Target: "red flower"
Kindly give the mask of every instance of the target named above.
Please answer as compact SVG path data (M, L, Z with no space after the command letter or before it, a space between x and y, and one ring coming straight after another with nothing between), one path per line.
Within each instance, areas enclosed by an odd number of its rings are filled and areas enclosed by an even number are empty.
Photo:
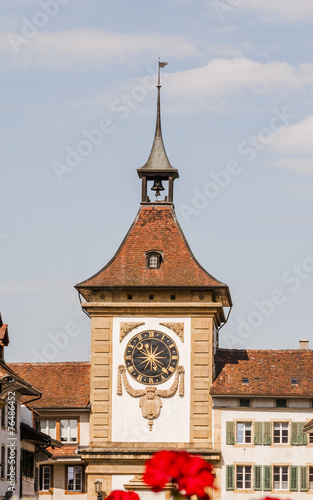
M180 476L177 479L178 490L183 494L189 496L196 495L200 498L208 499L209 498L205 490L208 487L214 487L214 483L213 466L200 457L184 454L182 462L182 467Z
M161 491L168 482L176 483L180 493L187 496L196 495L200 498L207 499L209 498L205 490L206 487L214 487L214 475L212 474L213 466L200 457L191 455L183 451L176 452L162 451L155 454L146 464L146 470L143 479L155 492Z
M175 464L176 454L175 452L167 451L161 451L154 454L151 459L146 462L146 467L143 479L146 484L151 487L154 492L160 492L170 480L173 476Z
M106 500L140 500L138 494L132 491L130 491L114 490L107 496Z
M269 496L265 497L261 500L281 500L279 498L275 497L267 497Z

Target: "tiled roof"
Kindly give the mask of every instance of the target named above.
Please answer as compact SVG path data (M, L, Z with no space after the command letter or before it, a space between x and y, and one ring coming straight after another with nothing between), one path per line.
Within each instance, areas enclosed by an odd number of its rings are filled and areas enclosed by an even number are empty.
M0 312L0 345L7 346L9 343L8 330L8 326L7 324L3 324L2 318Z
M10 363L10 367L31 384L36 384L43 394L41 399L30 404L34 408L38 409L49 408L86 408L89 402L90 396L90 363L84 362L62 362L58 363Z
M136 218L120 247L111 261L95 275L75 286L84 297L88 297L88 288L133 287L194 287L198 288L203 287L215 288L220 294L220 300L223 300L225 306L230 304L230 294L227 286L210 275L197 261L192 253L176 218L172 205L151 204L141 206ZM163 260L159 269L146 269L146 253L153 250L162 252Z
M76 458L80 458L80 457L77 453L77 446L63 446L59 448L55 448L49 447L48 450L53 456L55 458L71 458L75 457Z
M216 354L215 359L217 376L212 386L210 391L212 395L273 396L304 396L313 397L313 350L235 350L219 349Z
M7 365L4 361L0 360L0 379L2 386L1 396L4 398L8 391L19 391L21 394L29 396L40 396L40 390L36 387L30 382L23 379L23 377L20 373L16 372L12 369L11 365Z

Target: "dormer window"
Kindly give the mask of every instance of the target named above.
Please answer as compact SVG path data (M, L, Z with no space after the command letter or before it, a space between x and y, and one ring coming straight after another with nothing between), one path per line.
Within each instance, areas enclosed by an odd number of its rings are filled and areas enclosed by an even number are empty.
M152 251L153 252L148 252L146 255L146 268L149 269L159 269L162 261L162 256L160 252Z

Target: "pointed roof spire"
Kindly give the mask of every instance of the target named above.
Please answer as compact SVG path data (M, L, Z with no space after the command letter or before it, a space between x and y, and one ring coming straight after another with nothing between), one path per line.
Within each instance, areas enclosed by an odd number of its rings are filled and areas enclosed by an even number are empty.
M170 173L175 174L175 177L178 177L178 173L177 169L173 168L167 156L162 136L161 123L160 88L161 90L160 77L160 68L164 67L169 63L165 62L160 62L159 59L158 68L158 82L156 86L157 88L157 113L155 134L153 143L151 151L148 159L145 165L139 169L137 171L139 175L144 172L151 173Z

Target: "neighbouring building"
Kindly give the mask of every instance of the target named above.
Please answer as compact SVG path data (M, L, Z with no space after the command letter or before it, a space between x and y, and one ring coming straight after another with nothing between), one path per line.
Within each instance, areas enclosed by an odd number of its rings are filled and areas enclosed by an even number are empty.
M215 437L214 446L221 450L221 461L218 471L218 478L222 500L240 500L244 497L251 499L271 495L281 498L303 499L308 492L313 492L313 433L306 434L304 427L313 417L313 351L302 344L298 350L229 350L219 349L216 354L216 364L217 376L210 391L213 399Z
M0 498L11 497L16 498L32 499L38 494L38 485L37 480L40 463L48 458L51 454L46 450L51 443L50 437L39 430L38 425L38 417L27 407L27 402L38 400L41 396L40 390L25 380L9 366L4 362L4 347L9 345L8 325L4 324L0 315L0 377L1 391L0 402L1 412L0 419L1 423L0 428Z
M87 447L89 443L90 395L90 364L81 362L68 362L63 363L14 363L9 366L31 383L36 383L43 396L29 405L39 414L39 423L41 431L52 438L52 445L56 441L62 444L61 448L55 446L47 448L51 455L40 463L38 479L38 490L47 500L50 498L56 500L70 494L72 500L87 498L86 489L86 463L77 452L79 447Z

